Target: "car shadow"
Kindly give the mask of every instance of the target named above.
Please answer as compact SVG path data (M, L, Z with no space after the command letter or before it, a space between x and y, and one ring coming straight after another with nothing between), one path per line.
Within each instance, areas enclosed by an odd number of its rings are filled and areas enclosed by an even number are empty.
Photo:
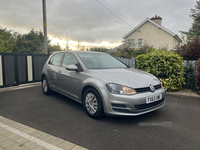
M51 95L51 96L58 100L65 105L72 107L77 110L73 110L75 111L82 111L80 112L84 114L80 116L83 117L89 121L89 120L93 122L100 122L105 123L103 122L118 124L128 124L137 125L138 127L138 123L143 122L150 122L158 120L155 118L162 118L162 116L163 110L157 110L144 114L137 116L106 116L100 119L93 119L88 116L87 115L82 105L82 104L79 103L63 95L56 92Z

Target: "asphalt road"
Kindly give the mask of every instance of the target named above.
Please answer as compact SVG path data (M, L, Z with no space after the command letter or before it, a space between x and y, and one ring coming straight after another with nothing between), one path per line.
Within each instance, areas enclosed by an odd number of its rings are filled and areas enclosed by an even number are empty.
M72 100L57 93L50 96L47 96L42 93L41 86L40 86L30 88L4 92L0 92L0 115L13 120L45 132L87 148L94 150L131 150L135 149L139 150L152 149L167 150L171 149L182 150L189 149L194 150L200 148L200 99L190 98L171 96L167 96L166 105L158 110L150 113L135 117L106 117L99 120L95 120L88 117L80 104Z

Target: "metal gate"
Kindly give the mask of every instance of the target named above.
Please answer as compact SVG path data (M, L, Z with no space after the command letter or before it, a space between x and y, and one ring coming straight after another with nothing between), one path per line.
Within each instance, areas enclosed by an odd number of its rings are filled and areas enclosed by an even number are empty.
M0 87L4 87L17 85L25 83L41 81L40 77L42 69L43 66L47 59L48 59L49 55L45 54L28 54L10 53L0 53Z

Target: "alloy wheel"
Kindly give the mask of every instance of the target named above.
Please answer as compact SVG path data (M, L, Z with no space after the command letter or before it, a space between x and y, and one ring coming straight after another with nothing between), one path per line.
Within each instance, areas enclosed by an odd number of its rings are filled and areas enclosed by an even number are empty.
M98 102L96 96L92 93L87 93L86 97L85 98L85 105L88 112L92 115L93 115L97 112L98 106Z
M47 81L45 78L43 81L43 84L42 84L44 92L47 92L48 88Z

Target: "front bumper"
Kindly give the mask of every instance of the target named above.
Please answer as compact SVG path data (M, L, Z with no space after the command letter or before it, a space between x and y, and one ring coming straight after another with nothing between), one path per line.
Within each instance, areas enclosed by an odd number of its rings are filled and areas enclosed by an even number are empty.
M166 92L163 87L153 92L147 92L141 93L134 95L129 96L127 95L122 95L112 94L106 89L102 89L102 96L104 107L104 111L106 115L114 115L131 116L135 116L147 113L153 111L162 107L165 105L165 98ZM152 103L146 104L146 97L154 96L155 95L160 95L158 94L162 94L162 99L158 101Z

